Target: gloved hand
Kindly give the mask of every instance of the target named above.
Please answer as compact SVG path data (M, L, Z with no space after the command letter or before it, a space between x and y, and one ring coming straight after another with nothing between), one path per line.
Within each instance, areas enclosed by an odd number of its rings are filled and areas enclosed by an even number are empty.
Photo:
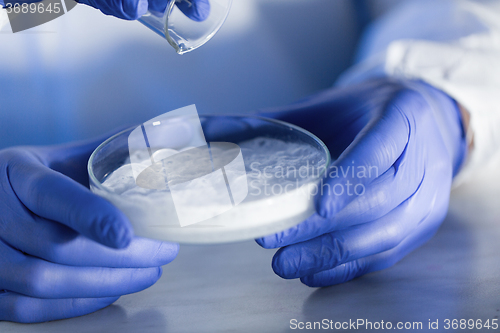
M452 179L463 162L466 151L466 142L462 127L460 113L454 100L443 93L421 82L400 82L388 79L382 79L340 89L330 89L291 106L274 110L263 115L284 120L307 129L324 141L336 159L332 164L315 200L317 214L289 230L256 240L264 248L280 248L274 256L272 266L277 275L287 279L300 278L303 283L314 288L345 282L364 274L389 267L432 237L442 222L447 212Z
M94 142L53 147L35 147L13 148L0 151L0 320L20 322L39 322L67 318L87 314L110 305L123 295L140 291L154 284L162 273L161 267L174 259L178 251L178 245L133 237L133 230L127 218L116 208L107 201L93 194L88 190L87 161L92 151L102 140Z
M77 0L79 3L86 4L100 10L105 14L128 20L136 20L145 14L149 7L152 10L162 12L166 9L167 4L170 0ZM200 22L205 20L210 15L210 5L209 0L175 0L178 8L188 17L195 21Z

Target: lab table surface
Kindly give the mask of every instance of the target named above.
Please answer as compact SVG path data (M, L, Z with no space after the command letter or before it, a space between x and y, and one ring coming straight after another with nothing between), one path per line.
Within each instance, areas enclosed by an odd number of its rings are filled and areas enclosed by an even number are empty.
M271 268L271 260L275 251L260 248L254 241L212 246L181 246L179 255L174 262L164 267L163 277L153 286L142 292L121 297L115 304L89 315L71 319L31 325L0 322L0 333L43 332L121 332L291 332L291 319L305 324L325 320L342 323L361 319L375 323L422 322L423 331L427 331L429 323L438 321L439 329L433 331L445 331L446 320L472 319L492 322L500 316L500 182L499 163L475 176L466 184L453 191L448 216L435 236L427 243L389 269L367 275L344 284L320 289L307 287L296 280L284 280L275 275ZM485 328L465 331L499 331Z

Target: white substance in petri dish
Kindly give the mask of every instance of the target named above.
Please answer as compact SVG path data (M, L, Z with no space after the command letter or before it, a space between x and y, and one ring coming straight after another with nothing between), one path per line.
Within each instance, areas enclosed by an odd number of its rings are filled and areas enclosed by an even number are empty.
M246 174L238 173L233 170L226 170L227 177L236 182L247 182L248 194L245 200L228 211L202 222L184 227L179 225L174 204L169 189L153 190L137 186L133 176L130 161L108 175L102 185L110 192L99 190L99 195L106 197L125 213L133 224L136 235L146 237L185 243L219 243L250 239L285 230L310 216L314 211L312 196L316 193L319 179L325 168L326 161L322 152L310 145L302 143L292 143L270 138L259 137L251 140L239 143L245 164ZM196 201L196 193L186 190L185 195L193 205L193 212L197 209L216 209L216 207L202 206ZM156 153L162 156L171 156L175 151L170 149ZM185 163L197 163L189 160ZM148 155L141 158L147 160Z

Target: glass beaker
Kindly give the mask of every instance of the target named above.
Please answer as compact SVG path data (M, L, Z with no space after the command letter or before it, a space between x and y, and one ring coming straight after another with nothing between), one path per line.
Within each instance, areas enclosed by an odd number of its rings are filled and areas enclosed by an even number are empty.
M150 0L148 10L146 14L139 18L140 22L167 40L171 46L175 49L178 54L183 54L191 51L203 45L215 35L224 22L229 12L233 0L202 0L204 6L204 16L192 19L185 15L177 6L194 6L193 2L201 0Z

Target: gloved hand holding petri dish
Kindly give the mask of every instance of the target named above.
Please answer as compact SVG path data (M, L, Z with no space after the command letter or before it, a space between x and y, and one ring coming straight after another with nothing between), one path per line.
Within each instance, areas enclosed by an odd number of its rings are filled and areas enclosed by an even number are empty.
M301 222L315 212L313 200L330 159L326 146L312 134L298 127L279 121L251 116L198 116L194 105L167 113L109 138L94 151L88 165L91 190L114 204L128 217L134 228L135 234L139 236L182 243L203 244L231 242L252 239L284 230Z

